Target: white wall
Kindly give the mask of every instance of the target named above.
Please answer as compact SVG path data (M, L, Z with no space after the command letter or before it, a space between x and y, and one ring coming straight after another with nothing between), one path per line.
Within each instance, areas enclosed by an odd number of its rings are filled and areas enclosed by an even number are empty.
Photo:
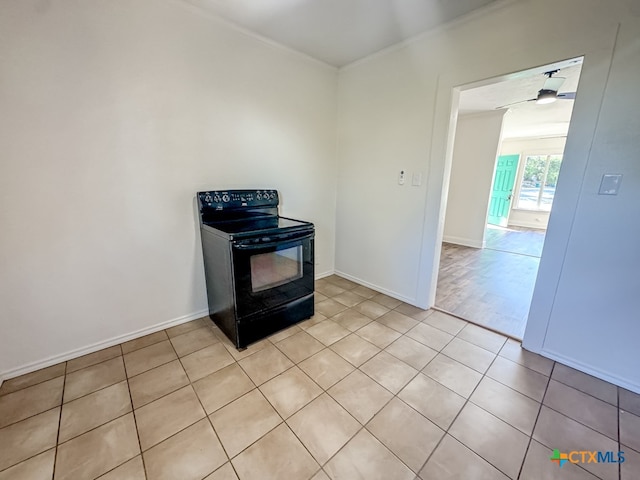
M283 214L315 222L317 273L334 271L336 69L249 36L183 2L143 0L41 2L37 0L4 0L0 5L0 214L0 376L11 376L123 338L128 334L161 327L163 323L204 315L207 307L194 195L197 190L215 188L277 188L281 192Z
M562 154L564 150L566 141L566 137L550 137L546 138L536 138L506 139L502 141L500 155L506 155L515 154L520 155L520 160L518 172L516 178L515 192L514 196L516 199L519 192L519 183L522 176L524 165L524 160L527 155L546 154ZM514 199L510 212L508 221L509 225L514 226L542 229L546 229L548 224L549 216L549 212L527 210L515 208L518 202Z
M498 149L500 144L502 125L506 109L487 113L460 115L457 122L446 211L443 240L447 242L479 248L484 247L484 237Z
M640 392L640 369L629 367L638 365L637 316L632 316L638 284L638 211L640 188L637 182L638 122L637 110L638 24L640 9L636 0L566 0L562 2L540 0L503 3L456 25L373 56L339 72L339 171L336 248L336 269L426 308L433 303L450 165L457 93L455 87L569 58L585 57L564 160L564 164L549 228L525 341L529 348L562 358L566 362ZM593 192L602 173L623 170L625 195L598 198ZM400 168L429 172L421 188L397 187L394 176ZM620 22L622 29L609 84L609 68ZM600 103L606 87L608 93L600 113Z

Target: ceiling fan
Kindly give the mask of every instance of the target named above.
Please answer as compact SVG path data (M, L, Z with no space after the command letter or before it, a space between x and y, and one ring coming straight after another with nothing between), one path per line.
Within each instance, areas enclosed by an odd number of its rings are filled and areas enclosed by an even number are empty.
M557 93L566 79L562 77L554 77L553 75L559 72L559 70L553 70L544 73L547 77L543 86L538 92L537 97L497 107L496 109L501 109L522 103L535 101L538 104L547 104L552 103L559 99L566 100L575 99L576 92Z

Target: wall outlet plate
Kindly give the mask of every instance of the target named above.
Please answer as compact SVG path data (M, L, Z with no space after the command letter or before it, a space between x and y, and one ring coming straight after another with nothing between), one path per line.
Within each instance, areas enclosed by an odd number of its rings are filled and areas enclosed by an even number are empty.
M623 174L604 174L601 181L600 188L598 194L601 195L617 195L619 190Z
M406 175L405 170L401 170L398 177L398 184L400 185L404 185Z

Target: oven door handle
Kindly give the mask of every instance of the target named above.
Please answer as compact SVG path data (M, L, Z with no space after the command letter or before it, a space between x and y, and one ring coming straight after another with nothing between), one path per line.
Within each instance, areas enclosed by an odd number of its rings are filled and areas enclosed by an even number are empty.
M259 250L267 248L271 248L277 246L286 246L290 244L297 244L304 240L309 239L314 237L314 233L312 232L303 235L291 238L285 238L278 241L269 242L263 243L258 243L248 244L237 242L233 242L233 248L239 250L246 251L255 250Z

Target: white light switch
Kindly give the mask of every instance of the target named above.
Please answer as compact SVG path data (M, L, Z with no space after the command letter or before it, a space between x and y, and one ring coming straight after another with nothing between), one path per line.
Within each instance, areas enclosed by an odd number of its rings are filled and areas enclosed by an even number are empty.
M419 172L417 172L412 174L412 186L420 186L422 182L422 174Z
M398 184L400 185L404 185L405 181L405 177L406 175L405 170L401 170L398 177Z
M622 178L622 174L604 174L601 183L600 188L598 193L601 195L617 195L619 190Z

